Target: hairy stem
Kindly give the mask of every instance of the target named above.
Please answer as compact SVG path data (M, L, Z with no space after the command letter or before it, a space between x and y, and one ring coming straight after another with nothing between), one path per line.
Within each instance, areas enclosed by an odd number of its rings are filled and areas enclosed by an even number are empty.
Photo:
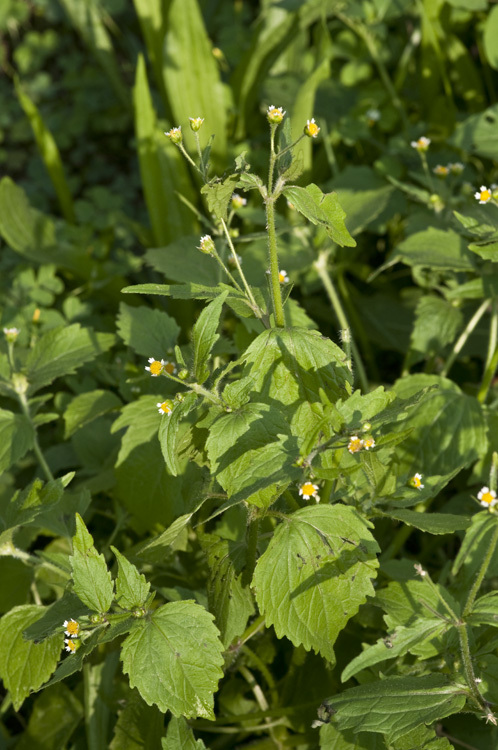
M486 299L474 314L467 324L464 330L454 345L452 352L451 352L441 373L444 378L448 373L469 337L486 311L489 305L489 300Z
M273 178L276 159L274 141L276 126L271 124L270 154L267 195L265 201L265 205L267 226L271 284L273 308L276 327L284 327L285 323L279 275L278 253L275 222L275 210L274 208L276 197L273 190Z
M476 597L487 571L492 558L495 552L496 546L498 542L498 521L497 521L486 555L483 560L478 573L471 588L463 611L463 617L466 617L472 609Z

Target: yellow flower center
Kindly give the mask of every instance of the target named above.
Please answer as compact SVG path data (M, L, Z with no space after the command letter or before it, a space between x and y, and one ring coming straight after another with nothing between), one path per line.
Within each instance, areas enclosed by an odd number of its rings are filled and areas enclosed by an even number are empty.
M491 197L491 191L487 189L486 190L480 191L480 200L485 201L489 201Z
M173 374L175 371L175 365L172 363L166 363L168 364L164 365L164 370L169 374Z
M362 440L357 437L355 437L350 439L348 446L348 451L351 453L359 452L362 448L363 444Z
M284 283L285 281L285 274L283 272L279 272L279 279L280 283Z
M75 636L78 635L79 631L79 625L77 622L69 621L66 628L66 632L71 636Z
M495 498L492 493L489 491L487 492L482 494L481 499L480 497L481 502L487 503L490 504L495 500Z
M66 644L70 651L75 652L76 650L76 645L73 641L69 641L69 639Z
M373 438L367 438L363 441L364 443L364 447L368 449L369 448L373 447L375 444L375 442Z
M163 367L160 361L155 360L151 363L150 364L150 371L151 375L159 375Z
M416 488L420 488L422 483L420 477L414 476L411 481L413 486Z
M319 126L315 123L309 123L307 129L309 135L313 137L313 136L317 135L319 131Z
M301 486L302 493L306 495L312 495L315 493L315 489L312 483L306 483Z
M161 404L159 408L164 414L168 414L172 412L171 404L167 401L166 401Z

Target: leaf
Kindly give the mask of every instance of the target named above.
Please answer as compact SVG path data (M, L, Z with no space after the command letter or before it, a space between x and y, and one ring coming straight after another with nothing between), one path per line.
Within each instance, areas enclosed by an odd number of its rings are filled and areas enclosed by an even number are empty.
M469 573L477 572L477 568L481 563L483 549L488 549L493 535L495 531L497 520L494 515L484 510L473 515L470 526L466 532L459 550L453 564L452 571L452 575L457 575L463 566L470 568Z
M334 719L341 730L351 728L359 732L375 732L385 734L388 743L395 741L411 730L422 724L429 724L461 710L466 702L466 688L459 685L451 684L443 674L417 677L393 677L352 688L328 700L327 703L334 712Z
M45 607L39 618L23 631L24 638L39 642L44 640L61 631L61 625L66 620L74 619L78 621L80 617L90 615L91 611L83 604L75 594L69 591L65 591L62 597L49 606Z
M221 292L229 290L222 283L215 287L198 284L186 284L163 285L165 284L144 284L126 287L121 290L123 293L156 294L162 296L169 296L176 299L215 299ZM227 300L236 299L241 300L245 300L245 296L234 289L230 289Z
M111 411L118 409L122 404L121 400L111 391L105 390L96 390L78 394L69 404L64 411L65 433L66 440L79 429L95 420L97 418Z
M168 724L166 737L161 740L162 746L162 750L177 750L180 748L183 750L205 750L205 743L200 739L196 741L192 730L183 717L177 718L172 716Z
M222 643L227 650L233 640L244 632L248 620L254 613L254 604L252 594L249 586L243 587L241 581L241 574L245 561L245 545L233 541L210 536L201 541L202 547L206 549L210 573L208 583L208 592L209 610L214 614L216 624L220 631Z
M399 626L391 633L387 637L378 639L377 643L368 647L360 654L351 661L341 674L341 681L345 682L360 671L366 668L387 660L396 658L410 652L413 647L442 634L448 627L448 623L440 619L422 619L410 627Z
M74 208L70 190L66 178L63 162L53 135L47 127L36 105L24 90L17 79L15 79L15 88L20 103L31 124L39 151L55 190L63 216L69 223L74 223L75 219Z
M385 515L400 521L408 525L432 534L447 534L468 528L471 523L471 519L467 517L452 514L427 512L418 512L406 509L389 510Z
M180 329L174 318L163 311L144 306L134 307L121 303L117 320L117 328L120 338L138 354L149 357L160 359L175 346Z
M22 414L16 414L0 408L0 472L4 472L13 464L19 460L33 447L34 441L34 430L29 420Z
M114 727L114 734L109 746L109 750L146 750L158 747L164 732L164 717L156 706L148 706L143 700L137 691L131 691L123 709L119 712L117 721Z
M477 114L472 115L456 126L455 130L448 143L458 149L462 149L472 155L480 156L496 160L498 157L498 145L496 141L496 129L498 121L498 104L496 104Z
M283 193L299 212L314 224L323 227L330 238L341 246L355 247L356 243L349 233L344 223L345 214L339 203L336 193L323 194L319 187L312 183L305 188L294 186L289 186L284 189Z
M371 580L376 576L378 547L365 522L354 509L339 504L308 506L287 517L277 528L266 550L257 563L253 581L258 604L268 626L273 624L278 638L286 635L296 646L303 645L308 651L312 648L333 663L335 662L333 646L339 634L369 595L374 595Z
M71 736L78 725L82 721L84 714L83 707L78 699L70 689L63 684L59 684L43 691L41 695L36 698L29 718L29 722L16 746L16 750L31 750L35 747L39 750L56 750L67 747Z
M216 219L227 221L227 213L229 204L232 196L239 182L240 175L236 174L232 174L222 181L214 180L204 185L201 189L201 193L206 196L207 205L209 210Z
M445 346L453 342L459 330L462 326L463 318L461 311L447 301L438 297L428 296L422 296L417 303L415 323L411 335L410 346L412 350L426 357L437 354L441 354ZM423 358L411 355L410 364Z
M97 552L93 544L93 539L87 530L81 516L76 513L76 533L72 540L73 548L73 554L70 559L75 592L82 602L95 612L106 613L109 609L114 598L113 584L103 556Z
M194 373L197 383L202 384L209 376L209 369L207 365L211 351L219 336L217 332L223 305L227 297L228 292L222 292L219 296L203 309L193 329L194 365Z
M427 267L431 269L452 270L458 271L474 269L475 264L472 254L467 250L465 242L461 236L450 230L442 230L429 227L428 229L412 234L397 245L391 258L391 262L401 261L410 266L418 266Z
M467 622L472 625L489 625L494 627L498 627L498 592L492 591L478 598L475 602L470 613L467 618Z
M106 333L97 333L89 328L82 328L78 323L68 326L59 326L48 331L38 339L27 360L27 377L30 384L28 392L33 393L50 383L58 377L72 373L83 364L94 359L101 353L108 350L115 341L114 335Z
M165 274L168 280L190 284L211 287L215 289L219 278L218 266L212 257L204 254L198 249L199 237L192 235L176 238L174 242L164 247L154 248L147 250L145 257L147 263L160 272Z
M419 580L408 580L403 582L393 581L386 587L376 592L376 602L386 613L384 618L388 629L393 630L398 626L413 627L421 619L434 619L436 613L442 617L448 617L450 608L458 617L460 613L459 604L443 586L435 583L434 587L428 586L426 582ZM415 647L412 652L418 655L418 651ZM412 570L415 577L415 570L413 565Z
M169 709L176 718L182 715L186 718L201 717L213 719L213 694L222 675L223 647L218 637L218 632L212 621L213 617L204 608L192 601L178 601L163 605L139 622L139 626L127 637L122 646L121 655L124 673L129 674L130 687L137 687L144 700L149 704L156 704L163 713Z
M214 56L211 42L207 35L202 16L197 0L171 0L166 21L166 32L163 49L163 77L175 123L184 126L183 136L189 150L195 150L195 136L187 126L189 117L205 117L203 129L208 135L215 134L212 152L216 167L221 170L225 167L227 115L225 103L226 97L218 66Z
M161 447L162 454L169 472L173 476L179 476L181 469L179 462L179 455L180 447L178 439L179 426L182 420L196 404L198 397L195 393L191 392L186 394L183 401L175 404L171 414L162 416L160 422L158 436Z
M393 187L385 182L372 168L365 166L355 166L349 165L332 181L331 185L336 192L340 203L346 215L345 223L348 230L352 235L357 234L378 218L388 205L394 193Z
M150 92L143 55L139 54L138 58L133 96L135 126L141 181L155 245L166 245L180 236L190 233L195 228L195 221L191 212L179 198L179 193L193 200L192 185L182 156L177 149L172 147L159 125Z
M275 483L280 483L284 486L301 475L299 469L293 468L298 452L296 441L291 439L289 425L284 416L276 409L264 404L252 403L247 404L228 414L221 414L211 426L206 448L211 464L212 473L231 498L246 501L259 507L266 507L266 500L274 497L275 491L270 491L268 496L260 494L261 490L272 487Z
M498 37L498 8L495 7L490 9L484 24L484 31L483 38L484 48L488 62L493 69L498 70L498 52L496 48L496 40Z
M324 724L320 727L320 750L386 750L386 746L382 737L374 734L355 734L350 730L340 731L336 725L332 723Z
M116 578L116 602L121 608L131 610L137 609L144 606L147 600L150 589L150 585L142 574L140 574L136 567L131 563L115 548L111 544L111 549L116 557L118 564L118 574Z
M37 690L50 676L56 667L63 644L63 635L61 631L40 644L24 640L23 635L23 630L33 623L43 614L44 608L34 605L22 605L15 608L3 616L0 622L0 677L10 694L14 708L17 712L31 691Z

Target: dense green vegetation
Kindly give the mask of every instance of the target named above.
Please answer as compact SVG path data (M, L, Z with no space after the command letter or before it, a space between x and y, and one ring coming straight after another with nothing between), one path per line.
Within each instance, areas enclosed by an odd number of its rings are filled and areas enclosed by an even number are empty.
M339 750L488 750L498 746L497 622L498 315L498 7L483 0L111 0L4 0L0 8L0 328L0 747L84 750L287 748Z

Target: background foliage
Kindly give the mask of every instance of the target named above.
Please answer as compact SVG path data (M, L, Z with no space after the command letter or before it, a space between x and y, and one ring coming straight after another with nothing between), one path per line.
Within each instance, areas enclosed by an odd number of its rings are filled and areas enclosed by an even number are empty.
M497 181L498 8L485 0L314 0L253 3L223 0L6 0L1 6L0 149L1 327L21 329L16 344L0 341L0 676L3 682L0 716L0 746L58 748L326 748L332 750L444 750L465 747L488 750L498 744L492 713L498 700L496 641L496 516L475 501L482 485L496 489L496 369L498 358L497 202L477 203L473 192ZM229 256L218 222L224 216L257 302L271 320L265 212L258 191L267 174L269 139L265 112L272 103L287 111L280 148L313 116L321 128L319 139L304 139L280 166L287 185L276 215L280 265L289 275L285 331L266 330L216 264L197 249L201 234L212 233L223 261ZM212 170L226 181L206 185L162 132L181 124L187 149L196 154L188 117L204 117L201 146L210 142ZM221 411L197 389L144 371L148 357L167 360L190 372L186 382L214 389L232 411ZM81 647L62 657L64 620L82 622ZM373 435L376 449L353 456L347 449L351 436ZM310 478L319 484L321 503L302 500L296 486ZM409 145L422 135L432 139L426 154ZM249 200L241 209L228 205L235 189ZM172 416L159 416L156 405L172 399ZM350 328L353 370L349 368L350 349L337 332ZM423 474L423 490L409 485L416 472ZM460 163L441 178L433 168ZM415 580L414 564L429 572Z

